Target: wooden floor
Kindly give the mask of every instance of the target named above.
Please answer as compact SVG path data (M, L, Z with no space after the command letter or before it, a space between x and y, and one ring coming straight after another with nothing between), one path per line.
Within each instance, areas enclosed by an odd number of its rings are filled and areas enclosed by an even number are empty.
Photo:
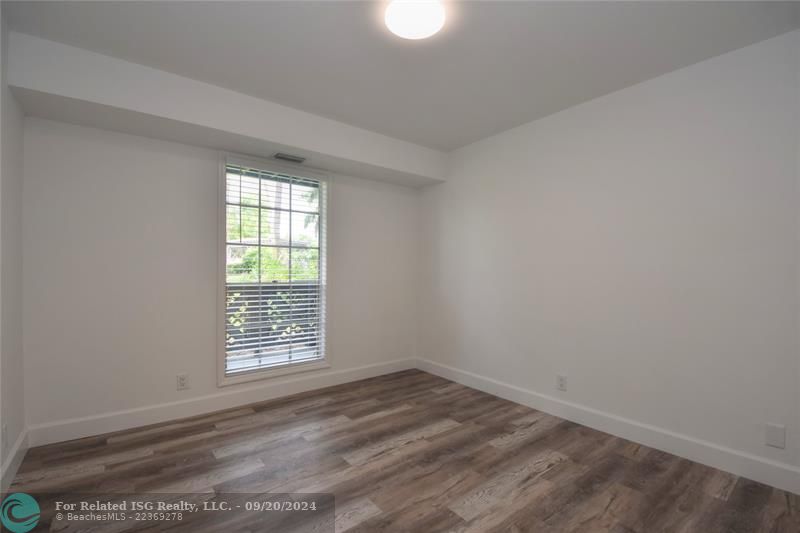
M402 372L201 417L30 449L11 489L28 492L300 492L334 492L336 500L336 530L358 532L393 531L436 532L440 531L625 532L689 531L696 532L800 532L800 497L574 424L417 370Z

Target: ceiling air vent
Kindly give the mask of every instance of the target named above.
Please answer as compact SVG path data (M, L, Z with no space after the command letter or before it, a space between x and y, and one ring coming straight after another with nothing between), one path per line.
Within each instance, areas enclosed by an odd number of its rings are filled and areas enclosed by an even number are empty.
M300 164L304 162L306 159L305 157L284 153L279 152L272 156L276 159Z

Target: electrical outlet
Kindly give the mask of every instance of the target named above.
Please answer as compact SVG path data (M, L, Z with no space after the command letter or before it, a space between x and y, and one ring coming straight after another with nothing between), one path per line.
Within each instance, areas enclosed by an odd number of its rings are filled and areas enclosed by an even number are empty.
M182 374L178 374L176 377L177 390L185 390L190 388L189 379L189 373L184 373Z
M565 375L557 375L556 384L556 388L560 391L567 391L567 376Z
M781 449L785 449L786 429L784 425L782 425L766 423L765 440L766 445Z
M2 449L7 450L8 448L8 431L7 424L3 424L1 429L0 430L0 437L1 445Z

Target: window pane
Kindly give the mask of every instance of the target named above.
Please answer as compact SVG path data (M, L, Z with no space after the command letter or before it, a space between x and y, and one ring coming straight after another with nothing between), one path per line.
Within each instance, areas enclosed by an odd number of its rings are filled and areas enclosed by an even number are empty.
M242 205L258 206L260 179L251 175L243 175L241 178L240 195Z
M239 204L240 202L240 174L228 171L226 178L226 203Z
M240 206L227 205L226 208L226 241L231 242L241 242L240 210Z
M296 179L292 185L292 209L302 211L319 213L319 193L320 191L318 183L300 179Z
M261 206L268 208L290 209L290 185L288 179L274 178L265 176L261 181Z
M261 222L262 228L261 244L289 246L290 244L289 237L291 213L288 211L283 211L271 209L262 209L262 218Z
M243 243L254 244L258 244L259 230L258 226L259 222L259 208L243 207L241 209L241 239Z
M289 260L289 248L279 247L271 247L261 246L261 283L284 282L290 281Z
M292 250L292 278L293 282L310 281L316 281L319 277L319 250L315 249L298 249L296 248Z
M259 248L255 246L226 245L226 283L253 282L258 282L258 254Z
M292 212L292 246L307 246L318 247L318 233L319 215Z

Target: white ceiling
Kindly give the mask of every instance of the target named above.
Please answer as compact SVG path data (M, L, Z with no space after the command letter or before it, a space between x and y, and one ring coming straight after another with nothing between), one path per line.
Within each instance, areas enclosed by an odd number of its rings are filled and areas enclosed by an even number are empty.
M12 29L139 63L242 92L432 148L451 150L498 132L687 65L800 27L800 4L791 2L450 2L447 23L443 32L425 41L406 41L390 35L381 22L382 3L352 2L61 2L3 3L3 13Z

